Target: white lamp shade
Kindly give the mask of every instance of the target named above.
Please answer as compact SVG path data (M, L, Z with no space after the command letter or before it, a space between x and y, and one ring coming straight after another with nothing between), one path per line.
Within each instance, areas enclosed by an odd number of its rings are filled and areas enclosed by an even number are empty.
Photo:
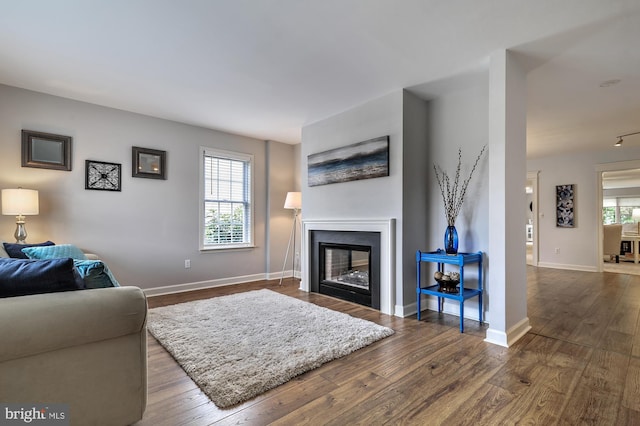
M2 215L38 215L39 213L38 191L36 190L24 189L20 188L18 189L3 189L1 193L2 207Z
M288 192L286 198L284 206L285 209L301 209L301 192Z
M632 211L632 218L637 221L640 220L640 208L634 208Z

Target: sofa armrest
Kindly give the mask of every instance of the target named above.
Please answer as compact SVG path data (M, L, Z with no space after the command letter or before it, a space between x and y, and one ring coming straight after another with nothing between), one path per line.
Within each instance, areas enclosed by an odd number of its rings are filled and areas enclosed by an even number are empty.
M68 347L110 339L130 334L144 332L146 325L147 304L144 293L138 287L115 287L108 288L62 292L5 298L0 298L0 362Z

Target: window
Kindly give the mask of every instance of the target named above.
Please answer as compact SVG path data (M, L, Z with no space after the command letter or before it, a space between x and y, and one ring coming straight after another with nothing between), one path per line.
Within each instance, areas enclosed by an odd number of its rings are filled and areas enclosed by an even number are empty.
M640 213L640 198L632 197L607 197L603 199L603 224L620 223L624 224L631 223L636 223L638 220L638 213ZM634 217L634 210L636 214Z
M201 160L201 189L200 248L204 250L249 247L253 246L252 231L253 208L251 203L253 155L234 153L202 147L200 152Z

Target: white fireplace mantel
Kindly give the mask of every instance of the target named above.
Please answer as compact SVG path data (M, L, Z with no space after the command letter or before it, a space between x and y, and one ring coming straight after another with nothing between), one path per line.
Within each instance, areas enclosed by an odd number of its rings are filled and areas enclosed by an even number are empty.
M380 268L380 312L390 315L395 315L394 309L395 299L395 219L375 220L366 219L360 220L302 220L302 246L303 250L302 257L302 277L299 289L310 292L310 266L309 262L310 242L309 233L316 230L325 231L348 231L371 232L379 232L381 237Z

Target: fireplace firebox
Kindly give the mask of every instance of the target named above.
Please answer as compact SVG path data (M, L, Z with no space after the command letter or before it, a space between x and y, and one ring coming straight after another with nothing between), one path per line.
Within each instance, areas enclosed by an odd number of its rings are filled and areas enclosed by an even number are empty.
M378 309L380 308L380 232L332 231L311 231L311 278L310 287L311 291L336 297Z

